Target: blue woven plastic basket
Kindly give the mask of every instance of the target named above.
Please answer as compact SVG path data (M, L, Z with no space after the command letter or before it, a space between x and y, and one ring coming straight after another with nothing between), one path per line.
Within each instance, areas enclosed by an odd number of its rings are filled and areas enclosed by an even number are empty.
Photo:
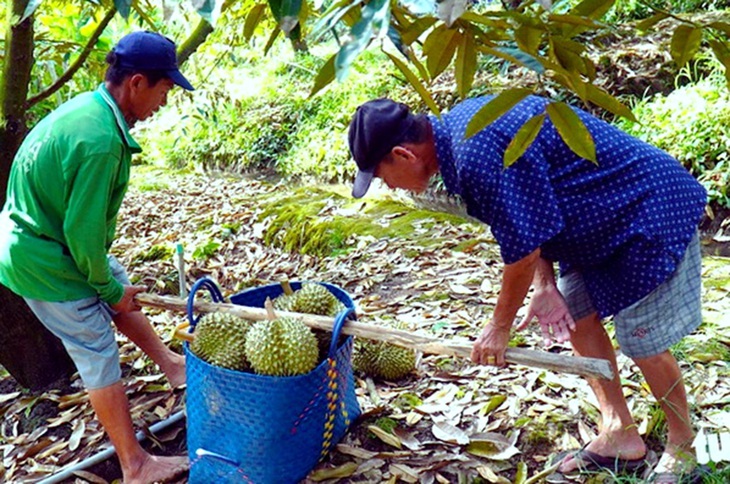
M353 337L344 338L341 344L337 345L342 327L348 318L354 317L354 304L346 292L332 284L322 283L347 307L336 317L329 357L308 374L290 377L274 377L230 370L208 364L191 352L185 343L187 375L187 444L191 464L189 482L196 484L229 483L296 483L303 479L343 436L352 421L361 414L355 393L351 361ZM251 307L263 307L267 297L273 299L284 292L278 283L244 291L231 297L231 303ZM215 282L207 278L195 282L187 303L192 332L197 321L192 314L194 294L201 288L209 289L214 301L223 301ZM294 282L290 284L295 291L301 287L301 283Z

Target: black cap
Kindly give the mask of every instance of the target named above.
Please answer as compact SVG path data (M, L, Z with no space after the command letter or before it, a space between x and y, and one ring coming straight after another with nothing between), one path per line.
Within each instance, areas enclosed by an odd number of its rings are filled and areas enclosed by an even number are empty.
M175 46L174 42L158 33L149 31L137 31L124 36L113 49L119 67L130 69L163 71L175 84L187 90L195 90L179 70L177 62Z
M349 145L350 151L359 169L354 184L352 194L354 198L361 198L368 190L378 164L403 138L405 134L414 122L414 118L405 104L396 102L386 98L369 101L358 107L349 127Z

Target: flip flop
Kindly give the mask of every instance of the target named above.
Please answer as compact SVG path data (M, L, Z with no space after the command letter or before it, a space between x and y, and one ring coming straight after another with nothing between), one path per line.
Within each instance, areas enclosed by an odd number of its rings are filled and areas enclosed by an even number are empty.
M552 483L569 482L569 478L577 474L588 472L595 472L606 471L615 474L636 474L657 459L654 451L647 451L647 454L643 457L635 459L624 459L616 457L606 457L585 449L574 449L557 453L551 461L553 465L572 455L574 459L578 459L579 467L575 471L565 474L558 472L551 474L545 481Z
M711 469L705 465L697 465L690 472L686 473L662 472L656 472L652 471L646 479L646 483L655 484L701 484L703 481L703 477L711 473Z

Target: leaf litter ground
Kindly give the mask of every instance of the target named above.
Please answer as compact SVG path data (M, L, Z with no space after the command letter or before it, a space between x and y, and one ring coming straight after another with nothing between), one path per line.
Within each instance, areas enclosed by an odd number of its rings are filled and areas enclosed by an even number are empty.
M411 329L444 338L477 336L493 308L499 291L501 266L497 248L487 230L475 225L414 223L412 237L386 238L352 236L346 242L347 250L332 257L319 257L289 253L262 243L268 220L261 220L258 199L285 188L252 179L187 175L155 180L153 190L138 181L125 200L113 252L128 269L133 281L147 286L150 293L177 294L177 275L172 257L151 257L151 247L167 247L167 256L179 242L185 245L188 285L200 276L210 275L229 293L287 278L330 282L346 289L356 302L361 320L374 325L393 319L407 323ZM467 361L436 355L422 355L414 373L395 383L356 376L357 392L363 415L331 454L309 474L306 482L378 483L383 482L537 482L551 454L588 443L597 431L598 413L587 383L579 377L517 366L500 369L474 366ZM28 394L6 376L0 382L2 468L0 482L35 482L72 463L82 461L108 445L77 378L68 385L40 394ZM725 258L705 258L704 323L700 331L675 348L686 377L695 423L709 429L730 428L730 370L726 357L730 343L730 265ZM142 430L184 408L184 391L172 391L158 371L130 342L119 339L125 381L135 423ZM632 362L619 354L619 364L627 399L640 429L653 449L660 452L663 423L658 408ZM185 426L176 425L144 443L153 452L170 455L185 453ZM111 482L121 477L115 457L87 469L66 482ZM174 328L185 320L182 314L150 311L151 321L166 342L180 350L180 341L173 338ZM512 338L521 346L569 355L568 347L543 348L532 328ZM437 237L451 242L426 248L422 241ZM372 221L386 226L397 214ZM590 476L593 482L611 476Z

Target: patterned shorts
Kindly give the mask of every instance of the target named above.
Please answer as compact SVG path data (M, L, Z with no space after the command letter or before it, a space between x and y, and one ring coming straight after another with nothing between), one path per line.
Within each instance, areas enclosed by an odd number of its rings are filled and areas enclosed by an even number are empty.
M95 296L74 301L60 302L48 302L25 298L30 308L47 329L60 339L76 366L83 383L87 389L98 389L116 383L121 377L118 346L115 337L115 331L111 324L114 313L108 305ZM123 285L129 285L130 282L124 269L114 257L109 256L109 264L113 277Z
M701 253L698 234L695 234L674 274L652 292L614 316L616 336L623 353L632 358L643 358L657 355L665 351L698 328L702 321L701 306ZM596 311L586 290L582 275L577 271L572 271L558 278L558 287L566 301L574 320L578 321Z

